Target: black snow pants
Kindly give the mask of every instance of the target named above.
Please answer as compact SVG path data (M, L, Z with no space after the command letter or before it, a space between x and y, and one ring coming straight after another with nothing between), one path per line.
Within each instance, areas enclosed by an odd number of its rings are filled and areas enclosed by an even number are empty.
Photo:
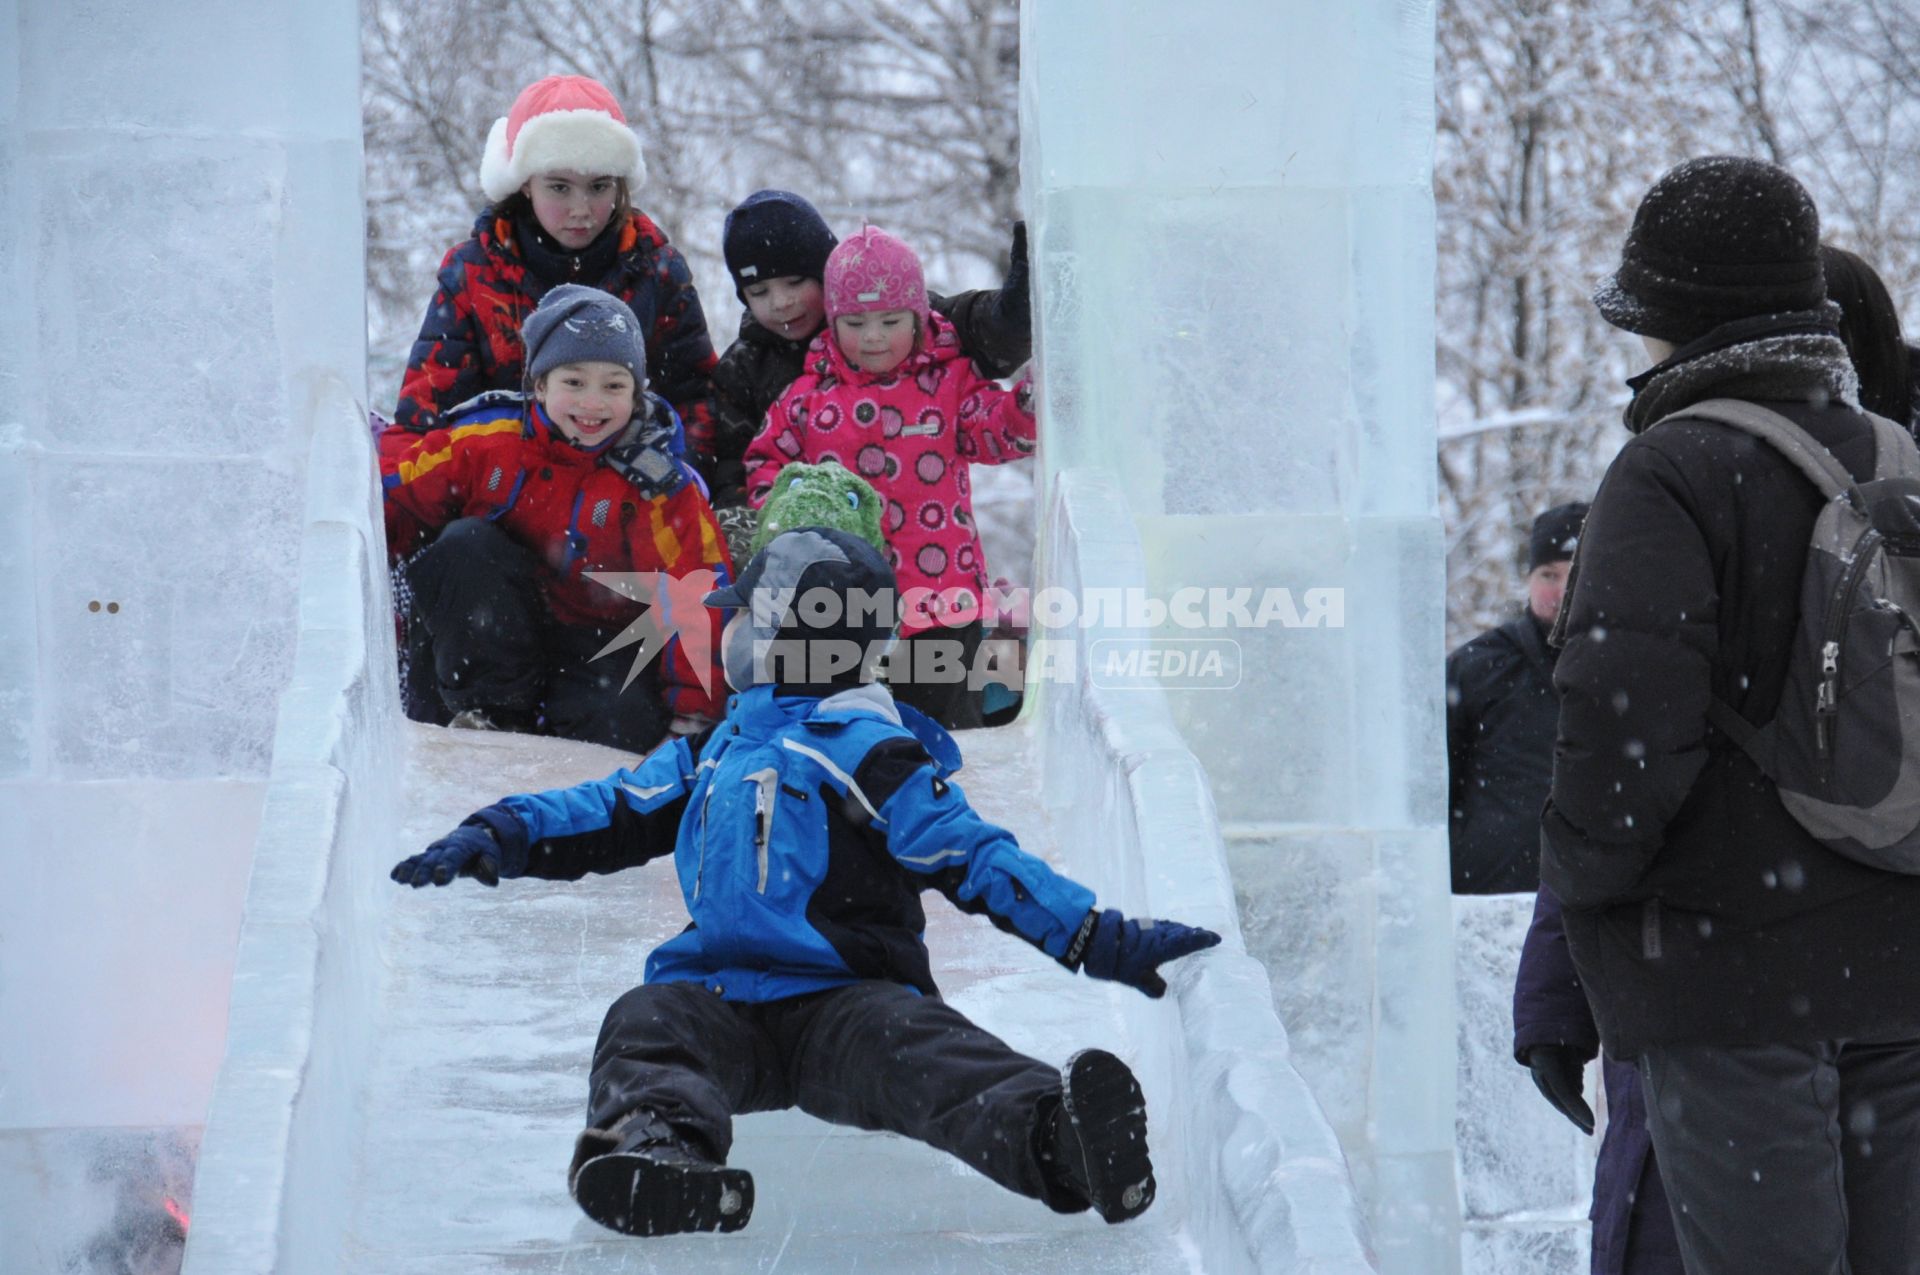
M511 721L544 720L546 733L642 753L664 738L670 717L661 699L657 673L650 667L623 690L631 649L593 658L619 630L557 624L550 615L538 582L546 566L497 524L476 518L454 520L405 569L413 603L408 625L407 685L402 692L410 718L439 723L467 709L481 709Z
M1651 1130L1688 1275L1909 1275L1920 1267L1920 1040L1882 1042L1844 1041L1748 1046L1649 1047L1639 1060Z
M729 1002L698 984L670 983L637 986L611 1005L601 1029L590 1079L589 1127L605 1129L636 1108L658 1114L694 1147L724 1164L732 1145L732 1115L795 1107L828 1122L902 1134L952 1154L1002 1186L1066 1213L1085 1210L1084 1198L1053 1183L1043 1169L1038 1142L1048 1134L1063 1091L1060 1071L1017 1052L940 1000L885 981L869 981L783 1000L754 1004Z

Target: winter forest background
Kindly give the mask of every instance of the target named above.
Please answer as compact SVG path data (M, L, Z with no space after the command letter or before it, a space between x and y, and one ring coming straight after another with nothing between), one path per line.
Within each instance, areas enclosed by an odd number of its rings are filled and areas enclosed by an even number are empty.
M1920 313L1920 6L1907 0L1438 0L1436 170L1440 497L1448 541L1448 645L1500 619L1519 598L1517 555L1535 511L1590 494L1621 441L1622 380L1645 365L1636 343L1604 325L1586 301L1592 282L1611 267L1639 196L1661 171L1691 154L1751 153L1786 165L1814 192L1827 240L1860 253L1882 273L1912 334ZM740 314L718 252L724 213L751 189L777 185L807 194L843 235L869 217L917 246L936 288L992 285L1001 275L1018 200L1018 0L368 0L364 33L370 352L375 406L390 408L443 251L468 234L481 201L476 174L487 130L525 83L550 72L589 74L614 91L643 136L651 176L636 200L692 261L718 350L731 341Z

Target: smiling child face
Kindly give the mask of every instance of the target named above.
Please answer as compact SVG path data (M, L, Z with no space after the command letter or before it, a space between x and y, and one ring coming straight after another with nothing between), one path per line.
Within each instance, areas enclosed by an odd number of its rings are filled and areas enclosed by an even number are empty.
M535 384L535 396L556 429L574 443L592 447L613 437L631 420L636 404L635 376L625 367L610 362L567 363L552 369Z

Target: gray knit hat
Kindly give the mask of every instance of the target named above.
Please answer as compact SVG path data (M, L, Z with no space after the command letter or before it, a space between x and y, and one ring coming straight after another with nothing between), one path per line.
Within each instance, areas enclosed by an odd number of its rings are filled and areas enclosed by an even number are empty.
M625 367L634 377L638 391L646 388L644 339L636 316L621 299L599 289L564 283L549 290L523 325L522 333L526 354L526 380L531 384L559 365L588 362L607 362Z

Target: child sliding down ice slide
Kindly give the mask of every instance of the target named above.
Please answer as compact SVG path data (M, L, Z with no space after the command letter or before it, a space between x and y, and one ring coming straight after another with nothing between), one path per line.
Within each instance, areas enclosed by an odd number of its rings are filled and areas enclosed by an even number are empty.
M1005 1187L1066 1213L1091 1208L1109 1223L1131 1219L1151 1205L1155 1189L1141 1088L1122 1060L1097 1048L1076 1053L1061 1070L1016 1052L941 1000L931 974L919 894L928 887L1035 945L1069 969L1162 996L1161 964L1217 944L1217 934L1175 923L1129 920L1019 848L1011 834L980 819L950 776L962 763L952 737L870 680L891 639L891 611L859 604L894 590L888 563L864 540L836 529L806 528L781 533L708 605L733 611L723 638L726 678L737 691L719 723L696 736L672 738L636 766L570 789L504 798L393 870L394 881L418 887L469 875L488 885L521 875L573 880L673 855L692 925L650 953L643 983L610 1006L594 1054L587 1121L568 1174L574 1200L600 1224L633 1235L740 1230L750 1217L755 1187L747 1170L728 1166L734 1114L795 1107L833 1123L900 1133L951 1153Z

